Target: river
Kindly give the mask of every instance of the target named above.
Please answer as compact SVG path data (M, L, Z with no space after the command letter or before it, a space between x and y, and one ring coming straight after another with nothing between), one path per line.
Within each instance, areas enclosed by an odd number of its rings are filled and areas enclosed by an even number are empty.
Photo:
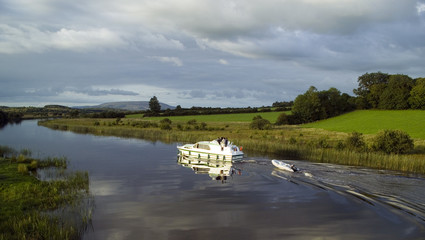
M68 157L70 169L89 171L90 188L95 198L95 209L92 226L84 235L84 239L342 239L425 239L425 176L328 164L313 163L306 161L286 160L302 170L297 173L287 173L276 169L267 157L246 156L245 161L228 166L233 170L225 177L200 170L195 172L188 164L177 157L177 143L171 144L134 139L77 134L65 131L57 131L38 126L36 120L29 120L17 125L8 125L0 130L0 144L19 149L31 149L33 157L58 156Z

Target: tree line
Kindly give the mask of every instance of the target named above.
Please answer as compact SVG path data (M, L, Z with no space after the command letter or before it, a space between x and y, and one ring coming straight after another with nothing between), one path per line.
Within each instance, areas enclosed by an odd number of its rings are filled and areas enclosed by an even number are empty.
M276 124L298 124L312 122L332 117L357 109L378 109L393 110L416 109L425 110L425 78L421 78L413 79L407 75L397 74L392 75L385 73L378 72L374 73L366 73L358 78L358 88L353 90L355 97L342 93L337 88L330 88L329 90L319 91L312 85L304 94L298 95L294 101L291 115L282 114L278 119Z
M161 110L160 104L156 96L153 96L149 102L149 110L143 112L144 117L161 116L179 116L202 115L223 114L246 113L266 112L277 111L281 111L290 110L290 107L288 108L289 105L285 102L279 103L280 102L273 103L279 105L276 107L263 107L265 106L259 108L255 107L233 108L208 107L200 107L194 106L190 108L183 108L179 105L176 106L176 108L172 109Z
M399 74L390 75L390 74L379 72L374 73L366 73L358 78L359 87L352 92L357 95L356 102L357 108L362 109L382 109L393 110L416 109L425 110L425 78L421 78L413 79L407 75Z

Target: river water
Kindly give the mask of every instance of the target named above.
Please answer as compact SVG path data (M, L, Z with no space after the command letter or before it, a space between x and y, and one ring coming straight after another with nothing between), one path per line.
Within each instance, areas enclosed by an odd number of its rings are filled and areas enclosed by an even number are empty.
M221 174L216 168L204 169L198 163L177 158L177 143L171 144L134 139L76 134L71 132L52 130L38 125L34 119L17 125L8 125L0 130L0 145L5 145L18 149L31 149L33 157L58 156L68 157L70 169L89 171L90 187L95 199L95 209L92 228L84 235L84 239L425 239L425 175L409 175L392 172L302 161L286 160L300 168L302 172L290 173L277 170L267 157L254 157L246 156L245 161L224 166L221 162L209 164L228 170L230 174Z

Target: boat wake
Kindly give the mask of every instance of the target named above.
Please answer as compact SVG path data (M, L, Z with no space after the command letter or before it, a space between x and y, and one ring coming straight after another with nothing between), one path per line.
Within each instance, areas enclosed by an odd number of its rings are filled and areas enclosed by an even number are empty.
M274 168L271 173L272 176L285 180L298 185L312 186L327 191L332 191L352 199L359 200L373 207L380 209L385 209L400 214L406 214L414 217L424 230L425 228L425 204L423 200L425 197L425 186L423 178L415 176L404 176L388 171L381 171L370 169L366 169L328 164L322 164L296 161L296 163L300 170L299 172L290 172ZM389 211L379 211L377 212L384 213ZM295 164L294 160L291 164Z

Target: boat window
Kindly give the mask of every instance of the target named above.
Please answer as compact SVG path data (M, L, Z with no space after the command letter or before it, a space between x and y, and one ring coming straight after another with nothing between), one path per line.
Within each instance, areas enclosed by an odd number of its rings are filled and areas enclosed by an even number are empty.
M198 148L208 150L210 150L210 146L209 145L201 144L200 144L199 143Z

